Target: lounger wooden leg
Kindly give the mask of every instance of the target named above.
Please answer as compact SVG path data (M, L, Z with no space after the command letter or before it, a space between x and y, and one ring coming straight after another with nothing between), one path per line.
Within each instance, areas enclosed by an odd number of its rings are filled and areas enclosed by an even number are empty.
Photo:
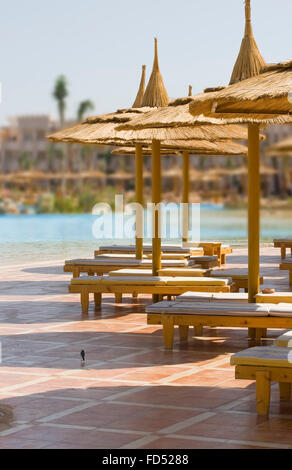
M256 329L254 328L248 328L248 337L251 339L255 339L256 335Z
M187 326L179 326L179 331L180 341L186 341L188 340L189 326L185 325Z
M170 295L168 295L167 298L168 301L171 301L172 300L172 296Z
M262 338L266 338L267 336L267 328L262 328Z
M194 332L196 337L200 337L203 336L203 326L199 325L200 326L195 326L194 328Z
M78 278L79 276L79 268L73 268L73 278Z
M159 301L159 297L158 294L153 294L152 297L152 301L153 303L157 303Z
M117 303L121 303L122 301L122 293L115 293L115 302Z
M280 382L279 384L280 398L281 401L289 401L291 397L291 384L289 383L284 382Z
M292 286L292 272L290 269L289 272L289 285Z
M263 416L268 416L269 412L270 402L270 376L269 372L261 371L256 372L256 387L257 407L257 411L258 415Z
M262 336L262 329L260 328L256 328L256 332L255 336L256 344L260 344Z
M136 292L134 292L133 291L132 296L134 299L138 298L138 293Z
M221 257L221 264L226 264L226 254L222 254Z
M94 293L94 297L95 307L99 307L101 306L102 294L100 293Z
M281 258L284 259L285 259L286 255L286 247L282 245L281 248Z
M164 340L164 345L166 349L172 349L173 347L174 333L174 320L172 315L162 315L163 334Z
M82 292L81 293L81 301L82 313L84 314L88 314L89 304L89 293L85 291L84 291Z

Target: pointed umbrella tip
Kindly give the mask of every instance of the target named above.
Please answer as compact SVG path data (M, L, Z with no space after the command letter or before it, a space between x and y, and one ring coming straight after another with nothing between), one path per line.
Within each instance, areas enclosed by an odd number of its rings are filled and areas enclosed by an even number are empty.
M142 104L144 96L145 90L146 72L146 65L142 65L142 72L141 79L137 95L132 107L133 108L138 108L142 107Z
M188 96L192 96L192 85L189 85L189 91Z

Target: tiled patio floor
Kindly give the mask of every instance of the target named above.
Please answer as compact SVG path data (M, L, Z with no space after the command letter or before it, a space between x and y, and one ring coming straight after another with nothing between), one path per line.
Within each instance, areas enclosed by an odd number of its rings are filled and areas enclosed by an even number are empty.
M101 311L95 313L91 304L88 318L81 316L78 296L67 294L68 275L63 274L61 260L52 263L2 268L0 287L0 326L2 349L2 363L0 369L0 448L196 448L292 448L292 403L279 403L277 385L273 387L270 419L257 418L255 404L255 386L251 381L234 381L234 370L229 364L230 354L248 346L247 331L238 329L206 329L203 338L190 339L188 346L177 339L173 352L163 350L161 328L147 326L143 309L152 299L146 297L136 300L126 296L122 305L115 305L111 295L104 299ZM275 287L279 290L288 290L288 272L278 270L280 259L279 250L265 247L262 251L262 272L267 278L265 285ZM246 263L246 250L238 250L228 260L230 266L244 267ZM84 348L86 352L86 367L80 365L80 352ZM272 330L264 344L268 344L281 332Z

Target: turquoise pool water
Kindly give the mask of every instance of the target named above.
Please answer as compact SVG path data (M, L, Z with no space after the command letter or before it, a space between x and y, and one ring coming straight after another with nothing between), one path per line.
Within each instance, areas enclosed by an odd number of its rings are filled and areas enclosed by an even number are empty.
M121 240L107 239L97 239L93 237L92 226L97 217L87 214L55 215L8 215L0 216L0 236L1 264L19 264L41 260L60 259L75 257L91 257L94 249L100 244L121 243ZM201 240L221 240L231 244L243 246L247 244L247 210L230 210L222 208L206 208L201 209ZM261 215L261 242L271 242L274 237L292 236L292 211L270 211L264 210ZM171 239L166 241L174 243L180 240ZM134 239L130 240L126 242L134 242Z

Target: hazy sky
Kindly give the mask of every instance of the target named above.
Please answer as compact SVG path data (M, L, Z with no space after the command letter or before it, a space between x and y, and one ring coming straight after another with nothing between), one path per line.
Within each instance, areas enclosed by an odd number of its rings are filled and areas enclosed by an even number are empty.
M58 75L63 74L67 76L70 86L67 114L74 117L79 102L88 98L95 102L95 114L113 111L118 108L131 106L138 89L142 63L147 65L147 79L151 70L153 61L153 37L158 37L160 67L170 97L186 96L189 83L193 85L193 93L199 92L205 87L226 84L229 80L234 63L238 53L243 34L244 20L244 0L238 0L112 0L51 0L46 2L38 0L10 0L1 4L0 50L1 54L0 79L3 94L0 109L0 124L5 123L7 116L18 114L56 113L56 107L52 97L53 84ZM277 62L291 59L291 34L292 0L252 0L252 12L255 37L266 62Z

